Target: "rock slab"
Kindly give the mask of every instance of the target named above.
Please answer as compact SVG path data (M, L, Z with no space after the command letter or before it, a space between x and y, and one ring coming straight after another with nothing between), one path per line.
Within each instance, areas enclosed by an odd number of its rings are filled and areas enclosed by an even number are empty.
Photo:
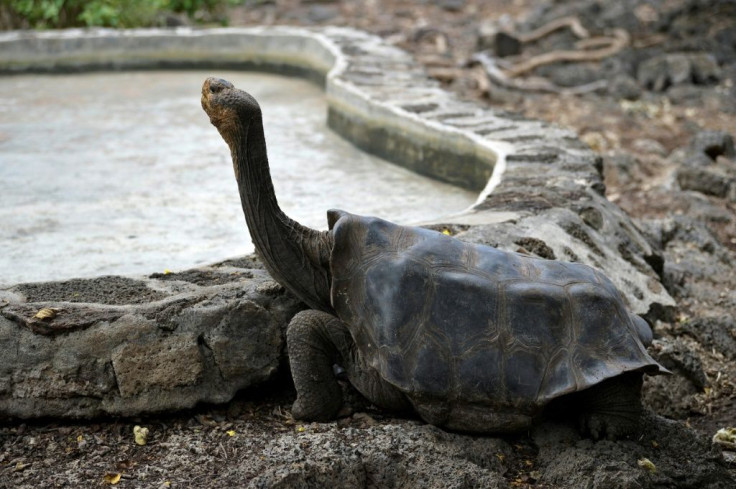
M241 260L240 267L225 263L179 274L159 275L138 280L116 277L16 286L2 291L0 298L0 350L6 353L0 363L0 416L28 418L49 416L89 418L104 415L132 416L142 413L188 408L200 402L220 403L228 401L239 390L267 379L278 369L282 360L285 324L303 306L266 275L255 260ZM98 291L120 282L134 284L141 294L131 296L127 287L114 288L103 298ZM55 311L53 318L39 319L36 315L42 308ZM141 295L152 300L143 302L137 300Z

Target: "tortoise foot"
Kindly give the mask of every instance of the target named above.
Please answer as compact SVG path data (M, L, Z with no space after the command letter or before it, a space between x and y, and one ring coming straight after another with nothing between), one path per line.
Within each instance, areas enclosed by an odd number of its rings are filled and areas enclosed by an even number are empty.
M615 440L625 438L635 433L638 429L640 425L640 413L623 415L600 412L594 412L590 413L585 413L580 416L579 424L581 433L595 440Z
M287 344L292 376L297 393L297 398L292 407L292 416L296 419L308 421L330 421L336 418L343 403L342 391L333 370L333 365L343 357L343 352L349 349L350 336L342 323L331 315L319 311L307 310L299 313L292 319L287 330Z
M337 418L342 406L342 400L341 396L335 396L329 397L319 400L313 397L305 398L299 396L293 404L291 410L293 418L297 420L324 422L333 420Z

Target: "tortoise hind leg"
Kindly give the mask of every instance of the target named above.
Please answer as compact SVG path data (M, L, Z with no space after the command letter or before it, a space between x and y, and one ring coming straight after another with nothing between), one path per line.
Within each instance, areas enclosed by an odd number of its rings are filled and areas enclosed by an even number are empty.
M619 439L635 433L640 427L642 411L641 396L642 374L638 372L629 372L604 381L590 388L576 394L581 411L579 420L581 432L595 439Z
M297 314L290 322L287 331L287 347L292 376L297 392L297 398L292 407L293 418L312 421L328 421L335 418L342 405L342 391L333 372L333 366L339 359L342 351L351 347L352 339L344 324L332 315L317 310L306 310Z

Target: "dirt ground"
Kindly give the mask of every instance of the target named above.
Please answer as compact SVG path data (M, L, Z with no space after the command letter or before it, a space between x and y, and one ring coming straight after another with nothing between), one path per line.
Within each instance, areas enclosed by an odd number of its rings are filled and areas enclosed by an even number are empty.
M736 424L736 175L733 152L727 148L714 152L701 145L703 130L733 132L736 127L736 41L736 35L727 23L736 18L736 2L680 0L608 2L580 1L555 3L538 0L425 0L420 2L392 0L302 2L298 0L275 0L234 7L229 14L231 25L277 24L350 26L370 31L413 53L448 89L483 104L574 128L603 158L608 198L626 210L661 250L666 262L661 272L663 282L678 303L677 309L661 315L655 326L655 349L660 359L683 380L672 388L649 383L646 399L655 412L682 421L710 438L719 429ZM259 432L266 438L285 432L320 429L295 424L288 414L294 393L277 380L270 388L243 394L227 406L201 408L191 412L134 420L103 420L92 423L37 422L0 426L0 487L87 487L116 483L116 476L136 487L202 487L217 479L226 488L253 478L231 463L255 449L238 436L245 431ZM501 26L513 33L529 32L563 15L577 17L593 37L610 37L617 27L628 32L628 46L598 61L560 62L544 65L514 80L536 77L555 84L550 93L505 87L491 82L475 54L485 49L500 49L493 30ZM659 67L665 81L648 79L641 67L645 60L668 53L705 54L716 60L720 70L711 77L696 77L695 68L683 79L672 66ZM509 487L554 487L535 481L535 447L524 435L511 440L504 478ZM555 51L579 50L569 33L557 32L537 41L524 43L520 54L503 57L507 69L535 56ZM411 424L417 421L390 418L371 411L365 416L354 415L339 422L346 426ZM140 424L152 431L145 447L133 443L133 426ZM688 183L687 175L705 179L705 185ZM727 191L713 190L725 180Z

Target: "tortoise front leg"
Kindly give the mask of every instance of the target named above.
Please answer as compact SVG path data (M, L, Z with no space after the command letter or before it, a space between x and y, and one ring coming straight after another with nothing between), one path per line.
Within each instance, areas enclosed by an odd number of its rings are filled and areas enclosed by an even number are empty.
M314 421L328 421L336 418L343 402L341 389L334 374L333 365L337 364L344 368L351 384L368 400L380 407L395 411L409 411L412 405L401 391L383 379L376 370L370 367L363 361L356 348L352 337L345 323L330 314L314 310L299 312L292 320L287 328L287 346L292 375L297 393L297 398L292 407L293 418Z
M298 313L291 321L287 330L287 345L291 371L297 394L297 398L292 407L293 418L311 421L327 421L335 419L342 405L342 392L333 371L333 364L338 363L344 352L349 351L352 347L352 339L343 322L329 314L314 310L308 310Z

